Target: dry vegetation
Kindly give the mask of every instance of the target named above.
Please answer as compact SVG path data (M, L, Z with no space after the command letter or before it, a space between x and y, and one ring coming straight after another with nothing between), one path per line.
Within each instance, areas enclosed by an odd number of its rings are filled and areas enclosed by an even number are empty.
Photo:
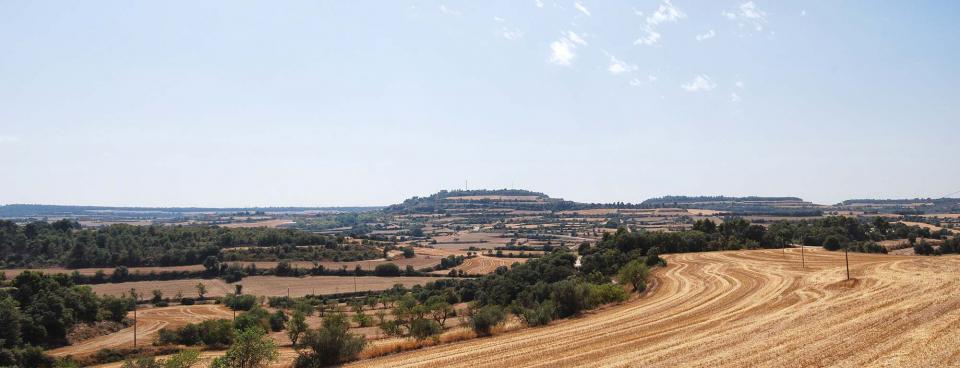
M668 256L670 267L657 275L657 282L646 297L574 320L561 321L547 327L526 329L490 338L473 340L357 362L356 367L595 366L717 366L746 367L763 366L792 367L827 366L952 366L960 359L960 280L960 257L919 258L851 253L853 281L843 281L842 254L807 249L807 268L800 268L798 248L783 254L778 250L700 253Z

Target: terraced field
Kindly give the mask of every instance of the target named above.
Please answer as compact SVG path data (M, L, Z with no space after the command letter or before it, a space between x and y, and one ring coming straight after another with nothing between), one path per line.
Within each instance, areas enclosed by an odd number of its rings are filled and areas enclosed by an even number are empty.
M828 366L855 367L946 367L960 364L960 258L850 254L853 280L844 282L843 253L806 249L806 267L801 269L798 248L783 253L779 250L702 253L667 256L670 266L658 272L651 290L642 298L576 319L557 322L547 327L525 329L497 336L356 362L353 367L563 367L570 366L715 367L817 367Z
M151 344L159 330L164 327L171 328L179 327L189 323L199 322L210 319L223 318L231 318L232 312L221 305L208 305L177 306L145 309L138 312L136 336L140 344L147 345ZM84 341L81 343L48 351L51 356L64 356L68 355L79 356L92 354L101 349L110 348L133 347L134 330L132 326L116 332Z

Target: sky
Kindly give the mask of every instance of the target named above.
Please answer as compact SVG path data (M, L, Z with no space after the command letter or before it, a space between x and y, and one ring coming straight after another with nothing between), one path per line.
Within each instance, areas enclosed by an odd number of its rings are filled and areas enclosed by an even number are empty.
M663 195L755 195L794 196L828 205L845 199L939 197L960 189L960 2L952 1L615 1L243 1L83 2L6 0L0 6L0 203L172 206L318 206L385 205L444 189L523 188L582 202L636 202Z

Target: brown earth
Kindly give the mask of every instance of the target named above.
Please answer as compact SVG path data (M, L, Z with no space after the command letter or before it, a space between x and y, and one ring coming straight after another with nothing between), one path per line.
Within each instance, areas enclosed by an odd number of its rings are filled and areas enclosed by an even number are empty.
M163 327L174 328L182 326L187 323L198 322L209 319L224 318L231 318L232 312L221 305L204 304L206 305L178 306L137 310L137 321L136 336L138 340L138 345L148 345L152 343L158 331ZM61 356L72 355L76 357L92 354L101 349L110 348L120 348L133 347L134 328L131 326L110 334L86 340L74 345L63 347L46 352L53 356ZM133 318L132 311L127 317Z
M666 256L670 266L657 272L651 291L643 298L579 318L557 322L545 328L529 328L489 338L473 340L356 362L354 367L570 367L636 367L825 367L879 367L883 366L938 367L957 366L960 361L960 291L960 257L907 257L850 253L852 275L857 281L844 281L843 254L807 248L806 268L800 268L799 249L791 249L785 255L778 250L699 253Z

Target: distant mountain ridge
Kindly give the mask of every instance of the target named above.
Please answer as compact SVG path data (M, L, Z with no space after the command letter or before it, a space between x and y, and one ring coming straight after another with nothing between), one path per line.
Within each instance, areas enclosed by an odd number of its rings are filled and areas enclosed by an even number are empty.
M149 215L170 215L174 216L192 213L226 213L249 212L280 213L289 213L319 211L333 211L354 212L380 209L383 207L241 207L227 208L205 207L131 207L109 206L84 206L62 205L19 204L0 205L0 218L37 217L46 217L65 216L114 214L134 215L138 214Z

